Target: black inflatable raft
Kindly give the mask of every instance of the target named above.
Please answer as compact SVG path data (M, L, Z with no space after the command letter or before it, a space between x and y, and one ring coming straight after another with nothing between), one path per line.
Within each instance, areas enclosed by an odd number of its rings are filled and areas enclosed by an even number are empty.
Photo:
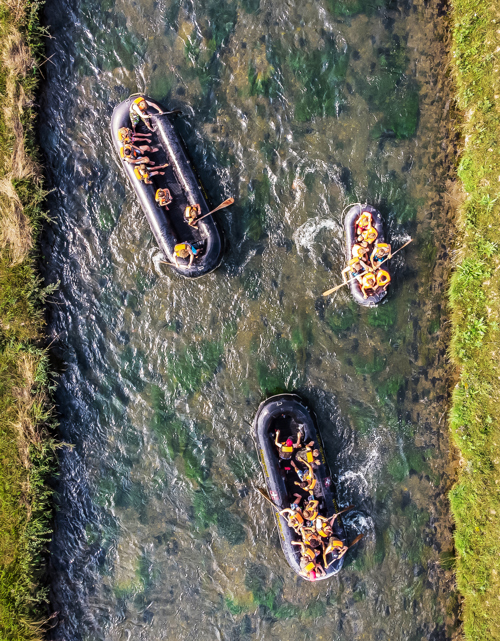
M134 189L160 249L168 262L174 263L173 253L175 245L186 242L194 246L198 252L191 267L185 269L173 267L181 275L194 278L207 274L217 268L221 261L223 247L220 233L212 215L198 222L198 231L188 225L184 218L184 212L187 205L199 204L202 216L210 211L193 170L184 150L181 141L167 115L157 115L156 109L148 107L147 113L151 116L150 121L154 129L151 146L160 148L157 153L144 152L157 165L169 163L164 175L152 176L152 185L147 185L137 179L134 173L134 166L121 159L123 167ZM111 121L111 132L114 145L119 156L121 144L118 138L118 130L123 127L132 128L128 110L138 95L129 98L115 107ZM167 211L155 202L156 189L167 187L173 199ZM142 120L136 129L137 133L149 133ZM187 265L189 260L179 259L179 263ZM145 100L159 104L144 95ZM145 143L135 142L137 146Z
M379 211L370 205L362 205L356 204L351 207L346 214L344 222L345 236L345 246L346 260L349 261L352 256L351 250L356 241L355 230L355 222L359 217L363 211L371 212L373 220L373 226L379 234L376 242L386 242L383 227L383 220ZM380 289L376 294L369 296L365 299L358 281L355 280L349 284L353 298L361 305L374 308L386 295L386 290ZM387 262L383 268L387 270Z
M254 420L254 427L259 457L261 461L269 495L275 505L281 509L288 508L295 499L294 494L299 492L306 498L307 494L293 483L299 479L293 468L288 471L284 468L288 462L279 459L275 441L276 429L280 430L279 442L284 441L289 438L296 442L299 430L303 432L302 443L313 441L320 452L321 465L315 471L317 484L314 490L315 497L319 502L319 514L328 518L338 511L334 495L334 488L325 457L323 448L314 418L299 396L292 394L281 394L269 398L260 405ZM282 549L289 564L295 572L300 573L300 547L292 545L292 541L302 540L288 525L286 519L275 512ZM333 523L333 535L345 544L346 536L340 516ZM316 576L318 580L337 574L343 566L344 556L327 568L325 576Z

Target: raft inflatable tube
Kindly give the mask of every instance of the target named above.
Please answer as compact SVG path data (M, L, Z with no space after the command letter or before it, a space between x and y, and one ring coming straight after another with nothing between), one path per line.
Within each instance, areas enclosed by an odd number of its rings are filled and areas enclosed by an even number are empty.
M351 251L356 239L355 232L355 222L359 217L363 211L371 212L373 220L373 226L376 230L378 234L377 242L386 242L383 227L383 220L379 211L370 205L362 205L356 204L350 208L346 214L344 221L345 237L345 245L346 261L348 262L351 257ZM359 305L370 307L376 307L386 295L387 291L383 290L365 299L361 290L360 284L355 280L349 284L352 296ZM383 269L387 269L387 263Z
M221 236L213 216L208 216L198 223L198 229L189 226L184 217L185 208L189 205L200 205L202 216L210 211L197 179L185 152L181 141L167 115L158 115L156 110L148 106L147 113L151 116L150 121L154 129L150 146L159 148L158 153L144 152L157 165L162 165L168 162L169 166L162 170L166 174L153 176L151 185L147 185L137 179L134 173L135 166L121 159L120 152L121 145L117 133L122 126L131 129L129 113L130 106L139 95L156 104L164 111L163 106L142 94L136 94L115 107L111 120L111 134L116 151L121 160L122 166L132 185L160 249L168 262L174 263L174 247L181 243L189 243L196 248L197 254L190 268L170 267L183 276L194 278L202 276L214 270L220 265L223 248ZM173 200L166 211L155 202L155 195L158 188L169 188ZM136 128L137 133L150 133L142 120ZM189 260L179 259L179 263L187 265ZM149 143L135 142L137 146Z
M303 432L301 443L315 442L314 448L320 451L321 464L315 471L317 483L313 493L320 502L318 509L320 515L330 517L339 511L334 494L334 488L326 460L322 443L313 416L300 397L294 394L281 394L269 398L260 405L254 420L253 426L259 458L261 462L269 495L275 505L281 510L289 507L294 500L293 493L301 493L305 498L308 494L293 483L299 480L293 468L289 471L284 470L284 461L279 459L275 441L276 428L280 430L279 440L283 441L290 437L296 442L299 429ZM282 550L289 565L296 573L300 574L300 547L292 545L292 541L302 540L288 525L286 519L275 513ZM327 568L325 576L317 576L316 582L337 574L343 566L345 555ZM346 545L346 535L340 516L333 523L333 535ZM309 579L300 575L305 580Z

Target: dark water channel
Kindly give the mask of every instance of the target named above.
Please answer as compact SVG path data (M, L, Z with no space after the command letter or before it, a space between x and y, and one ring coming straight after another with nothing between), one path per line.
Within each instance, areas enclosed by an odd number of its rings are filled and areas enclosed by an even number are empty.
M62 374L57 398L63 439L75 447L62 453L51 567L53 608L59 612L53 640L314 640L435 641L452 637L457 602L447 561L451 545L451 527L445 493L450 484L450 458L445 419L447 408L445 286L447 271L447 101L442 17L437 3L381 0L273 0L47 0L45 17L54 38L49 41L40 133L53 192L51 199L53 221L43 237L45 277L61 283L48 319L55 359ZM284 563L270 510L252 486L263 483L249 427L260 400L283 389L301 393L317 413L331 467L339 483L339 505L357 505L345 520L351 538L364 531L365 540L350 553L341 575L318 585L303 583ZM159 254L151 233L113 152L108 126L112 108L130 93L141 90L186 115L176 122L214 205L233 194L238 204L218 218L228 242L222 267L201 281L188 282L158 263ZM353 305L346 289L325 301L320 293L338 282L343 263L341 210L349 203L366 200L382 209L394 247L413 235L415 242L395 259L399 271L386 303L374 311Z

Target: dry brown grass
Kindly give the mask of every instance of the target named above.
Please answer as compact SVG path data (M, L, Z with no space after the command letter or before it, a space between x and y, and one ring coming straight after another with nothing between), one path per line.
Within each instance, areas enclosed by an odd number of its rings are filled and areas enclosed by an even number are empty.
M21 120L32 100L26 95L21 81L33 67L34 63L30 51L18 29L13 24L2 40L1 61L2 68L6 74L5 93L0 102L0 114L9 131L10 153L0 154L0 249L8 249L12 265L17 265L25 260L33 246L30 224L24 212L23 206L13 186L13 181L40 176L40 168L28 155L25 148L25 133ZM7 2L7 7L12 5L12 9L16 14L25 6L18 2Z

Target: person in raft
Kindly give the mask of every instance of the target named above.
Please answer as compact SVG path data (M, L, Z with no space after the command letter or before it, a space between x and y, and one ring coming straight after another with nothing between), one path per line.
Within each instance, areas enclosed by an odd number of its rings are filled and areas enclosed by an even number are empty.
M313 495L309 495L308 502L303 511L303 515L305 519L311 523L311 526L314 525L314 522L318 515L318 511L319 501L315 499Z
M370 227L363 231L357 239L359 243L363 241L369 245L373 244L378 237L378 233L374 227Z
M295 481L295 485L297 485L303 490L312 494L317 482L312 466L306 462L305 464L308 469L305 473L299 474L300 482Z
M152 148L148 146L138 147L132 145L126 144L120 148L120 155L123 160L131 164L150 164L151 162L150 158L143 155L143 151L149 151L154 152L159 150L156 148Z
M392 255L391 250L391 245L386 243L376 243L374 247L373 251L370 257L370 261L373 268L375 271L383 261L390 259Z
M168 163L164 165L156 166L152 165L148 168L144 162L134 168L134 173L137 179L145 184L152 184L151 177L157 175L164 175L165 172L158 171L163 168L168 167Z
M309 463L313 468L317 468L321 465L321 461L319 459L320 453L318 449L314 449L314 441L311 441L304 447L299 450L296 454L296 460L301 463Z
M367 211L363 211L359 217L354 223L355 231L356 236L360 235L364 231L373 226L372 224L373 220L371 213Z
M165 207L165 209L168 209L168 205L173 201L169 188L162 188L157 190L155 196L155 200L160 207Z
M174 259L176 267L184 269L191 267L194 259L198 252L198 250L192 245L188 243L181 243L174 246ZM189 264L179 264L178 258L189 259Z
M135 142L144 142L151 143L151 133L143 134L139 133L135 133L130 129L126 127L122 127L117 131L118 140L123 144L131 144Z
M390 274L386 271L382 269L378 269L376 273L370 272L366 274L362 277L361 290L365 299L368 298L367 290L371 290L374 294L379 292L380 289L385 291L391 280Z
M302 536L302 540L305 544L314 549L319 548L317 547L322 547L322 541L315 529L311 527L302 527L300 531L300 535Z
M312 581L316 580L318 574L325 575L326 573L322 566L317 562L316 557L320 550L314 550L300 542L292 542L292 544L297 544L301 545L300 574Z
M293 455L294 449L299 449L301 446L300 441L303 433L299 432L297 440L297 443L294 444L292 439L288 438L285 442L277 442L280 434L280 430L276 430L275 445L277 446L280 458L283 459L291 459Z
M289 507L284 509L279 512L279 515L286 519L289 527L293 529L298 533L299 533L304 524L304 519L302 515L302 511L299 505L303 497L299 494L293 494L296 498L294 502Z
M357 258L353 258L349 260L348 265L342 272L342 276L345 283L353 278L355 278L361 285L362 277L363 273L367 272L369 269L368 265L363 261Z
M326 568L343 557L349 548L345 545L339 540L335 537L331 537L328 542L327 546L323 552L323 559L325 567ZM327 565L327 555L332 553L332 560Z
M133 132L135 135L136 128L140 121L142 120L146 126L150 131L155 131L148 121L150 117L147 113L148 106L156 109L158 113L162 113L161 108L156 104L146 100L143 96L140 96L134 100L130 107L129 114Z
M184 216L188 224L198 230L198 226L196 225L196 221L199 215L201 215L201 208L199 204L189 205L185 208Z
M366 269L368 269L368 255L369 251L368 244L365 240L360 243L357 243L352 246L351 254L353 258L357 259L363 267L366 265Z
M330 538L333 534L332 525L338 514L334 514L333 516L329 518L319 515L315 518L315 529L319 536L325 539Z

